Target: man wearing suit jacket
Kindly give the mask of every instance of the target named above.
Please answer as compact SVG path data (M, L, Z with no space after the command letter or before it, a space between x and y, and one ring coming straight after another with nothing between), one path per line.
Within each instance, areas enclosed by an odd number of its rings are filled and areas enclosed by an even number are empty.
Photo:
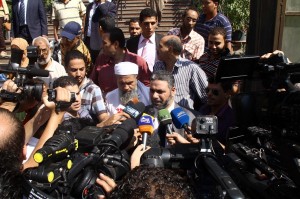
M146 8L141 11L139 19L142 31L141 35L136 37L130 38L127 42L126 46L129 51L133 53L137 54L144 58L147 62L149 68L151 72L153 71L153 67L155 63L157 60L157 50L156 50L163 35L155 33L155 31L157 27L157 12L149 8Z
M94 2L88 4L87 7L86 15L85 19L84 36L84 42L88 48L90 52L93 64L95 61L102 47L102 39L99 32L99 20L104 17L108 16L114 18L115 18L117 10L117 9L115 4L105 0L94 0Z
M150 79L150 98L152 105L146 107L146 112L153 112L153 111L147 111L152 108L153 108L154 112L154 132L152 136L148 138L148 145L152 147L157 147L161 146L163 147L167 145L179 143L189 143L194 139L190 136L186 135L184 129L177 129L172 123L171 128L173 132L170 137L166 132L166 126L159 124L158 118L158 114L159 110L164 109L168 110L170 113L174 109L179 107L190 117L189 126L191 126L193 120L198 113L195 111L187 109L175 103L174 99L176 91L175 85L175 81L173 76L170 72L163 70L158 70L160 71L155 71L152 75Z
M47 21L45 9L42 0L13 0L12 3L12 27L13 25L12 32L12 37L20 37L25 39L29 43L31 43L33 39L39 36L43 36L46 37L48 33L47 25Z

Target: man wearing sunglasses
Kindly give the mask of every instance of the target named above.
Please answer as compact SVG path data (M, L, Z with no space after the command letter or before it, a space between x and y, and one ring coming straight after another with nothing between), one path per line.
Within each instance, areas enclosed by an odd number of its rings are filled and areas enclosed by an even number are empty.
M228 103L232 92L232 83L230 82L216 82L214 78L213 77L208 79L208 85L206 89L205 89L207 96L207 104L205 104L202 108L201 106L200 113L203 115L213 115L217 116L218 120L218 127L217 140L223 144L225 144L227 132L229 127L234 125L234 114L232 109L229 105Z

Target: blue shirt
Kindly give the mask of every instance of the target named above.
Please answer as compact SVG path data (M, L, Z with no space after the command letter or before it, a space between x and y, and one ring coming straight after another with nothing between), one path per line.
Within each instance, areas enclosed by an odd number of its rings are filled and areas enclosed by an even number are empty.
M230 22L227 17L220 13L218 13L215 17L207 21L205 21L205 14L202 14L199 18L194 29L197 32L205 39L205 45L207 48L208 44L208 36L211 30L215 27L222 27L225 29L226 33L226 41L231 41L232 39L232 27Z

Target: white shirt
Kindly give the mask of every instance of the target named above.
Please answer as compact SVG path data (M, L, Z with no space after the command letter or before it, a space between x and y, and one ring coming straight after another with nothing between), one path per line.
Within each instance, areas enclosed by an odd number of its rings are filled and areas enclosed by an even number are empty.
M119 94L119 88L107 93L106 98L106 104L108 113L111 115L115 114L119 112L118 109L123 109L124 107L125 106L121 105ZM149 93L150 95L150 90L148 86L147 88L144 84L139 81L138 80L137 86L138 94L138 98L140 102L144 103L145 106L150 105L150 98Z
M89 22L88 26L87 35L89 38L91 36L91 32L92 20L94 14L97 7L98 7L98 3L94 2L89 14L89 21L87 22Z
M142 34L139 39L137 55L141 56L147 61L148 65L150 71L153 72L153 67L155 63L157 60L157 54L155 38L155 33L149 38L149 42L147 44L147 56L145 57L142 56L143 48L145 47L145 43L143 42L145 38L144 38Z

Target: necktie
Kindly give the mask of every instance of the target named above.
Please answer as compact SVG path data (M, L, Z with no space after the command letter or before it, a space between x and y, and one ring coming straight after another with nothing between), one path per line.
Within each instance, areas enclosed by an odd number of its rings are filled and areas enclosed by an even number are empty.
M143 43L145 44L142 50L142 52L141 57L142 57L147 60L147 48L149 41L149 39L144 38L142 42Z
M20 3L19 14L19 18L20 24L21 26L25 24L25 7L24 0L21 0Z

